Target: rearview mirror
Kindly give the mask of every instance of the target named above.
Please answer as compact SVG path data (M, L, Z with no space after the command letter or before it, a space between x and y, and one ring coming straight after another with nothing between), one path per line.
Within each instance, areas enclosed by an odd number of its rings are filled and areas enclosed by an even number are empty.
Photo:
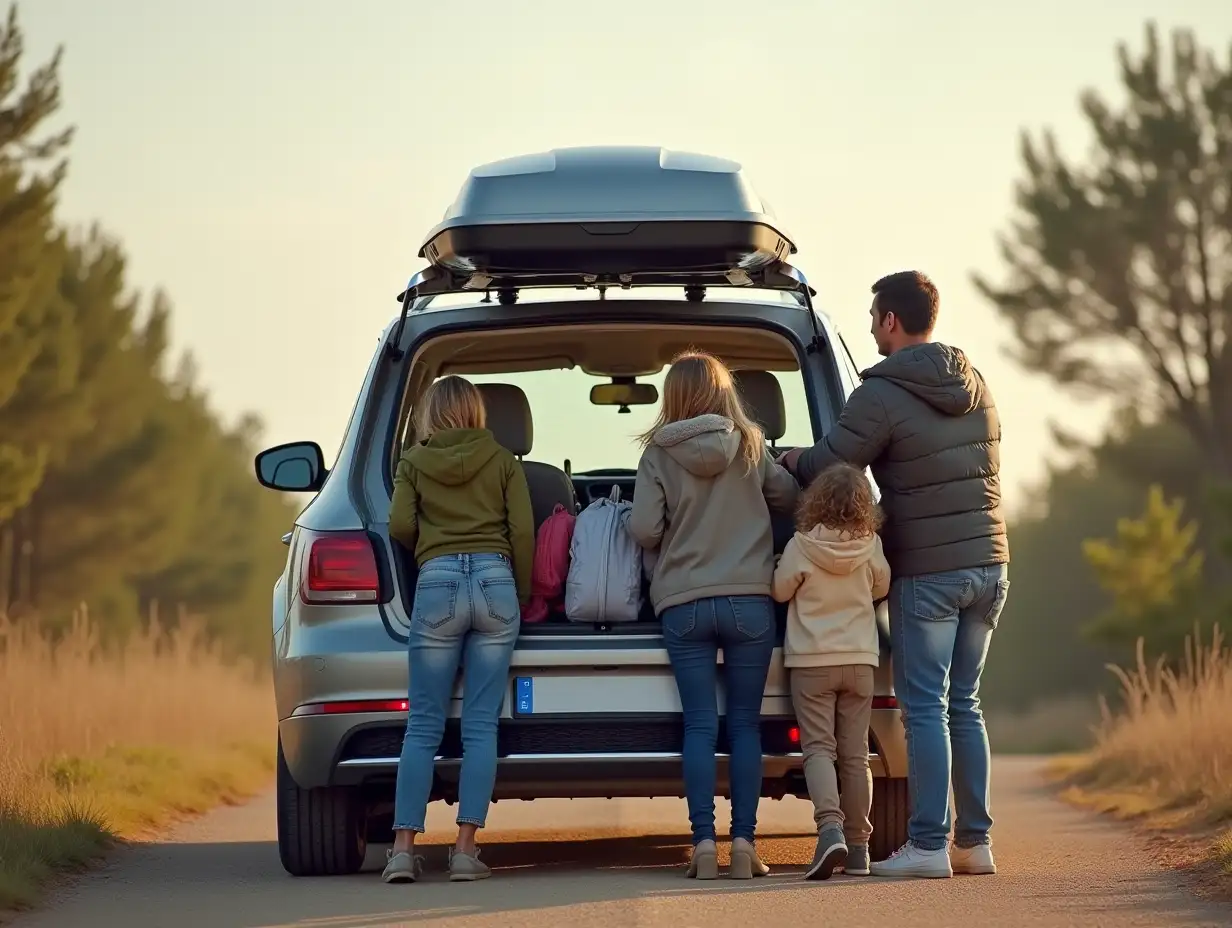
M268 488L288 492L314 492L320 489L327 473L321 448L316 442L295 442L274 447L261 452L255 457L256 478L260 484Z
M632 383L617 383L594 385L590 392L590 402L595 405L627 407L634 405L650 405L656 403L659 398L658 389L652 384Z

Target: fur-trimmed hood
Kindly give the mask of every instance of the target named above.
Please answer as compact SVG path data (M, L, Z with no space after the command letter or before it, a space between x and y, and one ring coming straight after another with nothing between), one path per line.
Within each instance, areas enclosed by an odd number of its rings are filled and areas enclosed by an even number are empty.
M740 451L741 435L735 429L732 419L716 414L708 414L668 424L656 431L653 442L665 450L670 457L691 473L699 477L714 477L726 470Z

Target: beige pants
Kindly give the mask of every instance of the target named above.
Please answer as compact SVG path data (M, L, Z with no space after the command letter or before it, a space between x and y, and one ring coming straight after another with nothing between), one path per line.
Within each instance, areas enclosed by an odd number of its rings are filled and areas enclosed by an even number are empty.
M818 829L828 825L840 825L848 845L867 845L872 831L869 818L872 798L872 779L868 757L868 737L874 689L874 667L867 665L791 668L790 676L793 705L800 731L806 781Z

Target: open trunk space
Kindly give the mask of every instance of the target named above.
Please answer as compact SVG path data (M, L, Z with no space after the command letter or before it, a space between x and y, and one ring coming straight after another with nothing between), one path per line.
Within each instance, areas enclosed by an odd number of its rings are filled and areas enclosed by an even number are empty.
M639 437L654 426L663 376L673 357L693 347L715 353L734 370L747 410L777 450L811 442L813 431L799 343L782 321L801 324L802 308L774 304L749 308L765 317L736 321L672 318L659 322L558 324L516 327L492 326L449 330L427 340L411 359L396 441L390 456L390 473L403 449L416 439L412 425L415 400L437 378L455 373L474 381L484 398L489 427L499 442L521 460L531 493L536 532L558 505L577 514L618 490L620 499L634 503L637 462L643 449ZM616 643L623 638L632 648L661 647L661 627L650 600L649 581L643 580L643 603L637 621L571 622L560 605L542 622L522 622L521 637L526 642L551 638ZM417 568L412 554L394 543L400 610L408 626L413 614ZM790 517L774 517L774 551L781 552L794 531ZM628 399L610 405L592 388L635 384L644 389L618 394ZM780 641L785 627L786 608L778 607Z

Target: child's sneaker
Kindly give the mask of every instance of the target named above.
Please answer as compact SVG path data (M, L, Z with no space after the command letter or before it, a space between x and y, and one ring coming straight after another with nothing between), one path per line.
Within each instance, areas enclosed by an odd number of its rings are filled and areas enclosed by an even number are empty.
M848 859L849 849L845 842L841 829L833 825L827 825L820 830L811 865L804 875L804 880L826 880L831 876L836 868L844 866Z
M870 869L871 875L889 877L951 878L952 872L947 849L928 850L920 848L909 842L885 860L872 863Z
M422 873L424 861L424 857L408 852L398 852L390 848L387 852L387 863L382 874L382 881L388 883L414 883Z
M955 845L950 849L949 856L952 869L955 874L980 875L991 875L997 872L990 844L980 844L972 847L962 847Z
M731 847L731 861L729 869L729 878L743 880L767 876L771 869L761 861L753 843L743 838L734 838Z
M848 845L848 852L844 870L847 875L858 876L870 876L870 857L867 845Z
M715 840L706 839L694 845L686 874L687 878L703 880L713 880L718 878L717 847Z
M479 860L479 851L477 847L473 854L464 853L451 848L449 855L449 878L452 882L475 881L485 879L491 876L491 869L485 864Z

